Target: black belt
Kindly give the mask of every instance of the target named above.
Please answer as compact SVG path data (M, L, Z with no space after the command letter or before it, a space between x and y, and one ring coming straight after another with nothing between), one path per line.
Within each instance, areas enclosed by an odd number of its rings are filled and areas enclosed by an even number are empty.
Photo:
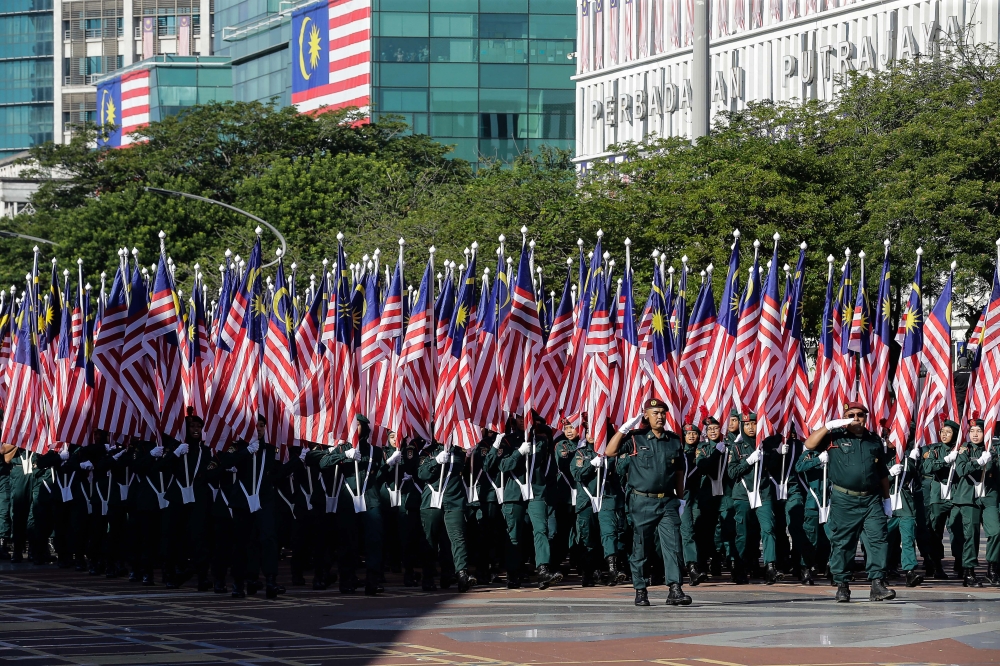
M833 489L837 491L850 496L863 497L874 495L876 493L864 491L856 491L850 490L834 484Z
M676 496L674 492L664 493L647 493L636 490L633 489L633 493L637 495L649 498L662 499L671 498L675 498Z

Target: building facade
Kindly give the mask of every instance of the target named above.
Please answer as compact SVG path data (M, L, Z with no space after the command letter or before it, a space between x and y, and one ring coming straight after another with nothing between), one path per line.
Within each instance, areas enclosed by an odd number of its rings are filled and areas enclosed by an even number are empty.
M12 156L31 146L52 140L54 135L54 63L53 0L3 0L0 4L0 158Z
M831 100L837 92L840 76L850 71L881 70L897 60L931 56L962 38L995 45L1000 37L1000 3L965 0L710 0L710 113L741 110L754 101ZM630 141L643 142L654 136L691 136L692 113L699 113L691 87L694 0L580 0L577 17L579 40L576 81L576 159L583 169L593 160L612 157L611 145Z

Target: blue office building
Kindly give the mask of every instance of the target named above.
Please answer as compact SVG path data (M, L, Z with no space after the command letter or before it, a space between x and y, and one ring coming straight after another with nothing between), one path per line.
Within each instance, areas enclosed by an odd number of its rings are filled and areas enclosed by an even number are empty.
M0 5L0 158L11 156L32 146L53 140L54 134L54 63L53 0L1 0Z

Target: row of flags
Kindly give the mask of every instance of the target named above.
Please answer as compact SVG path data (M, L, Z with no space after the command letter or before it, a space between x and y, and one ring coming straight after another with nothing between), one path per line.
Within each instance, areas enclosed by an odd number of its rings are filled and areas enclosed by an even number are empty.
M38 254L21 296L0 294L0 401L6 407L1 441L40 452L63 443L89 444L101 430L114 440L184 438L185 414L205 419L204 439L216 448L254 437L259 414L265 418L267 439L284 447L310 441L326 445L358 440L358 414L368 418L375 444L386 444L389 433L470 448L479 440L481 427L500 432L516 414L557 427L567 422L589 429L600 452L616 427L638 413L643 402L654 395L668 405L667 428L676 432L711 415L722 422L732 410L757 412L760 440L773 435L802 437L839 414L845 402L859 401L870 409L869 429L883 432L901 457L908 442L931 443L944 419L958 420L951 356L952 271L925 322L922 310L920 250L906 306L895 329L891 326L889 245L886 241L877 288L870 290L865 253L858 254L859 282L849 249L837 275L834 256L828 257L826 300L812 381L807 364L801 317L807 244L801 243L794 269L781 263L779 234L770 249L755 240L751 267L741 268L741 237L735 232L719 305L714 295L711 264L696 277L684 256L679 275L657 251L644 306L638 301L629 240L625 241L625 267L619 276L600 231L593 250L568 259L560 297L546 290L526 228L516 258L501 235L492 272L473 243L461 265L446 261L436 275L433 246L417 284L406 283L403 239L394 271L381 265L379 252L349 264L340 235L335 261L326 263L301 297L279 251L272 278L266 275L259 235L246 261L227 251L218 298L210 301L199 265L187 300L177 287L162 231L160 256L149 270L139 264L137 250L121 250L110 288L93 295L79 264L77 285L53 266L47 292L40 292ZM1000 408L1000 281L997 276L970 345L974 368L963 411L967 418L986 418L990 432ZM890 378L889 349L894 341L902 347L894 377Z

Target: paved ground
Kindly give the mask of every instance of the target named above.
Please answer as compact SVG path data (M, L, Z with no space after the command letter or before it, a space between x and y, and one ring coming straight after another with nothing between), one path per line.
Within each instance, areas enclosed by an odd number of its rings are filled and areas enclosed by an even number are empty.
M374 664L387 666L612 663L681 666L714 666L801 664L1000 664L1000 589L966 590L957 582L938 582L913 591L897 585L898 601L869 604L865 586L855 586L856 603L835 605L832 587L789 585L739 587L723 583L688 588L696 603L683 609L664 607L665 587L651 588L652 608L635 609L630 588L584 588L566 585L545 591L480 588L464 596L449 592L425 594L398 587L400 580L390 574L387 593L378 599L293 588L277 601L266 601L261 594L243 600L185 589L171 592L52 568L2 564L0 572L0 661L30 664Z

